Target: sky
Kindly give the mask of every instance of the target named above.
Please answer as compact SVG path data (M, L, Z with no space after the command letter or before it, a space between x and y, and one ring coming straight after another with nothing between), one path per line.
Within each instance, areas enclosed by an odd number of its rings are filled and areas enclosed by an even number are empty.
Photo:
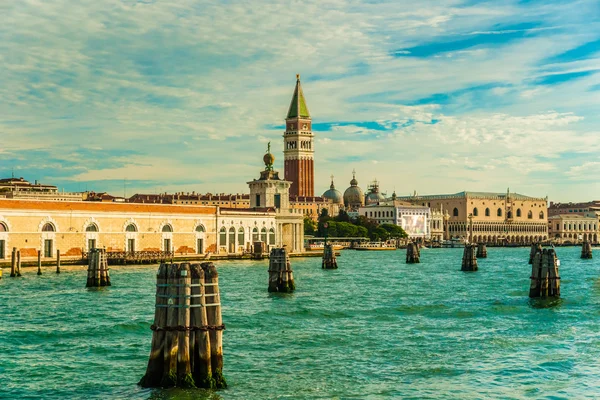
M511 0L493 1L425 0L355 1L351 0L253 1L18 0L0 4L0 177L15 176L57 185L66 191L107 191L115 195L164 192L247 193L246 182L258 177L267 143L272 142L276 169L282 171L284 120L299 72L315 132L315 192L327 191L333 174L337 189L345 191L355 169L360 187L377 178L383 192L401 195L453 193L463 191L515 192L562 202L600 199L600 2L596 0Z

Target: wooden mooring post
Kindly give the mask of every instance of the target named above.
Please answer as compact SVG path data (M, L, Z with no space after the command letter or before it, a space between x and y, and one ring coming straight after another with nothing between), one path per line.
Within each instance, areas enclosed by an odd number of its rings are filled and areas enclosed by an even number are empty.
M213 263L194 264L184 263L180 264L162 263L157 272L156 301L154 323L151 327L153 333L151 351L146 373L138 384L144 387L166 387L205 388L212 389L225 388L227 384L223 376L222 335L224 328L222 321L217 271Z
M418 246L418 245L413 242L409 242L407 246L406 261L407 264L420 263L420 252Z
M16 275L17 277L21 277L22 276L21 271L21 254L20 250L17 250L17 260Z
M41 258L41 250L38 250L37 253L37 276L42 275L41 266L42 265Z
M337 269L338 267L333 246L333 245L329 244L325 244L324 247L324 251L322 261L322 269Z
M88 271L86 287L96 287L111 286L108 264L105 250L95 248L90 250L88 258Z
M540 243L535 243L531 245L530 255L529 260L529 264L532 264L536 253L541 252L542 252L542 247Z
M559 262L554 249L543 249L542 252L536 252L532 265L531 282L529 296L531 298L537 298L560 297L560 289Z
M59 274L60 274L60 250L57 250L56 253L56 273Z
M269 281L268 292L278 292L289 293L295 291L295 285L291 265L285 248L275 248L271 250L269 264Z
M584 241L582 245L582 249L581 256L582 259L591 259L593 258L592 253L592 247L590 242L588 241Z
M482 258L487 258L487 248L485 243L479 243L477 246L477 250L476 257L477 259Z
M11 268L10 277L16 277L16 254L17 250L16 247L13 247L13 249L11 253Z
M464 248L461 271L477 271L478 267L476 255L476 244L467 243Z

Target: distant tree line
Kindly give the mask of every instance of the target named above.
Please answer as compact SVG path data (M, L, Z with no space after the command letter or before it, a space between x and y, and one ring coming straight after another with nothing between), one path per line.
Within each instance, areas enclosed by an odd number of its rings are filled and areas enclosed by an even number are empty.
M328 237L364 237L374 241L384 241L389 239L402 238L408 237L407 233L398 225L390 224L380 224L375 220L362 216L355 218L350 218L346 211L340 210L339 214L335 217L329 216L327 209L322 209L317 222L313 221L310 217L304 217L304 231L305 235L324 237L326 232ZM324 227L327 222L327 228Z

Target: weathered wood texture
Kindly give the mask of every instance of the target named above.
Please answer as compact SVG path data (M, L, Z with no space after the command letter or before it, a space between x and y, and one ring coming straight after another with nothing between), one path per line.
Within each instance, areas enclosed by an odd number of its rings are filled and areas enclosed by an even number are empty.
M462 261L462 265L461 270L464 271L477 271L478 267L476 255L476 244L465 244Z
M558 259L554 250L555 249L543 249L542 251L535 254L532 266L531 280L529 296L531 298L537 298L560 297L560 280L558 263Z
M535 256L537 252L542 252L542 248L541 244L537 243L536 244L532 244L531 247L529 260L529 264L532 264Z
M41 267L42 263L41 260L41 252L39 249L37 252L37 275L42 275Z
M480 243L477 245L477 249L476 258L478 259L483 258L487 258L487 248L485 243Z
M142 387L164 387L207 388L212 389L223 388L227 386L222 372L223 368L222 334L224 327L222 321L217 271L213 263L195 264L184 263L180 264L162 263L158 269L156 291L156 303L151 350L146 373L139 383Z
M16 255L17 259L16 268L16 275L17 277L21 277L21 254L20 250L17 250Z
M418 245L413 242L411 242L407 244L406 261L407 264L420 263L420 251Z
M88 261L88 271L86 287L96 287L111 286L109 271L105 249L92 249L89 254Z
M283 248L275 248L271 250L269 264L269 281L268 292L277 292L290 293L295 290L295 285L291 265L286 250Z
M337 269L338 267L336 258L334 250L332 245L330 244L325 244L324 247L324 251L322 261L322 269Z
M17 276L16 271L16 255L17 251L16 247L13 247L13 249L11 253L11 268L10 277L15 277Z
M581 256L582 259L591 259L593 258L592 253L592 247L590 242L588 241L584 241L582 245L582 249Z

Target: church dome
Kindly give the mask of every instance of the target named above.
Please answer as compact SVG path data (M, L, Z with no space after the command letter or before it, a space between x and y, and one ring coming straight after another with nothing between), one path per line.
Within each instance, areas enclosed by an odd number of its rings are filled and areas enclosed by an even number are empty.
M335 188L333 180L333 176L332 178L331 185L330 184L330 189L323 193L322 197L333 201L334 204L343 204L343 198L341 192L336 189Z
M353 171L353 178L350 182L350 187L345 190L343 197L344 205L350 208L355 208L364 205L364 196L363 192L359 186L358 188L358 183L355 177L355 173Z
M382 195L379 190L379 183L376 179L375 182L374 180L370 186L369 184L369 192L366 196L365 203L367 205L377 204L383 201L385 201L385 196Z

